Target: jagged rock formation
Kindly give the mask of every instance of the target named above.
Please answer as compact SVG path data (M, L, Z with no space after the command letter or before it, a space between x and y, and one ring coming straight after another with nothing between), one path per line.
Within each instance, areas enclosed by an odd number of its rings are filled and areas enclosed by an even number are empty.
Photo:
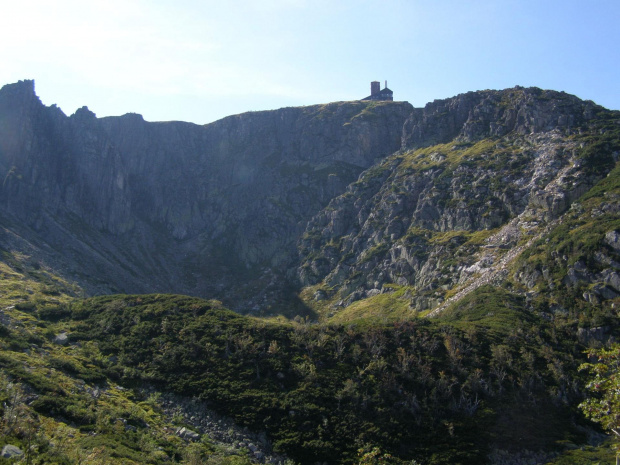
M504 91L489 91L464 94L448 100L434 102L421 109L415 109L405 124L403 139L406 147L366 172L342 194L311 220L300 242L299 279L307 286L318 286L317 300L332 299L332 309L346 306L357 300L393 290L393 284L410 287L410 308L417 311L435 308L451 295L450 302L483 284L500 282L506 275L508 265L526 248L522 242L542 235L548 222L559 218L574 201L582 195L609 171L618 157L617 148L603 147L593 156L584 154L585 133L596 133L596 120L603 109L563 93L517 88Z
M146 451L156 462L180 458L180 446L195 445L204 433L231 451L249 450L254 461L282 461L269 447L304 463L355 462L360 444L377 445L394 456L438 463L522 463L547 460L587 441L580 420L571 414L584 395L577 371L586 347L597 347L619 339L620 266L620 115L563 93L521 88L470 93L415 109L405 103L350 102L232 116L204 127L180 122L147 123L138 115L99 119L84 107L69 117L37 100L31 80L0 89L0 236L3 308L0 312L2 371L30 386L38 403L18 402L61 427L76 416L70 443L92 446L89 430L103 425L100 443L133 432L133 451ZM244 311L311 313L330 324L313 324L314 317L289 322L242 317L223 309L220 302L161 295L109 296L80 301L71 297L80 292L76 282L88 293L161 291L216 297ZM152 385L197 399L149 396L133 405L115 382ZM119 395L110 415L99 415L90 402L106 390ZM207 406L256 430L251 434L206 410ZM141 438L163 435L159 448ZM172 428L163 416L182 423ZM150 420L158 404L160 419Z
M403 142L406 147L415 147L446 143L455 139L469 142L488 137L501 137L512 133L522 135L545 132L556 129L568 131L591 119L599 108L591 101L584 102L569 94L532 88L526 89L518 86L504 91L491 91L469 92L450 99L438 100L428 104L424 108L414 109L411 116L405 124Z
M68 118L56 107L44 107L35 95L33 80L5 86L0 92L0 171L4 174L0 202L5 232L1 241L6 250L25 250L59 269L91 293L128 292L170 292L217 296L234 304L233 296L239 296L245 305L264 305L265 288L277 286L275 277L295 256L295 244L308 219L337 195L365 169L400 148L403 123L412 110L407 102L340 103L232 116L205 126L179 122L147 123L137 114L99 119L85 107Z
M504 280L513 261L578 199L613 167L619 148L599 141L610 133L598 123L618 120L618 114L561 92L519 88L468 93L413 109L407 102L344 102L232 116L205 126L179 122L150 123L135 114L99 119L85 107L67 118L57 107L44 107L34 93L34 81L23 81L0 89L0 171L4 176L0 191L1 247L7 251L19 251L77 283L90 294L118 292L174 292L221 299L238 310L274 312L293 305L298 288L308 286L317 300L326 300L333 311L364 298L406 287L411 311L438 309L480 285Z

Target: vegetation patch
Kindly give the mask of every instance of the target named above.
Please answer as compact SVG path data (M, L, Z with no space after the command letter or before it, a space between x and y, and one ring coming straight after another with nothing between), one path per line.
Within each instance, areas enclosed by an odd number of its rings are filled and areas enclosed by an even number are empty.
M484 330L495 339L501 339L505 337L522 324L540 324L539 320L533 313L525 311L524 298L499 288L488 286L482 286L447 308L440 316L441 321L448 322L461 328L474 327Z
M410 309L410 304L412 288L404 286L390 285L383 288L392 290L377 295L356 301L337 313L329 319L329 323L337 323L342 324L366 320L382 323L402 321L418 317L418 313Z

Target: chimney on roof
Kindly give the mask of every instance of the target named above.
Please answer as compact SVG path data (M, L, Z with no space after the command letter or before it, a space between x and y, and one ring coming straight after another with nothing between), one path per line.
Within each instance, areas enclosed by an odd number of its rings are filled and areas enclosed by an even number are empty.
M371 84L371 96L373 96L380 93L380 82L378 81L372 81Z
M385 80L385 84L384 88L387 88L387 80Z

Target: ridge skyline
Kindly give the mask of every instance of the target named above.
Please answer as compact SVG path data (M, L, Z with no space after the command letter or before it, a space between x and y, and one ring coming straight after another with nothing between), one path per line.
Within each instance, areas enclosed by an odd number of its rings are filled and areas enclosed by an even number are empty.
M475 90L508 88L517 85L563 90L611 109L620 109L620 90L618 86L620 33L614 21L620 16L620 4L613 0L601 0L592 5L572 0L497 2L482 0L465 4L452 1L445 3L388 0L379 7L372 2L340 1L337 6L322 0L271 0L259 3L241 0L234 7L211 0L148 4L140 0L82 4L75 0L65 0L53 6L42 0L9 4L0 22L0 38L11 46L0 49L0 82L13 82L24 77L36 77L42 102L55 103L69 114L85 104L100 117L137 112L150 121L176 120L204 124L232 114L325 102L354 100L367 95L367 83L374 79L388 79L392 90L415 106Z
M134 110L119 114L107 115L101 116L95 111L91 109L88 103L84 103L71 113L65 112L59 104L53 102L48 104L43 102L42 98L37 91L37 78L24 78L17 81L0 84L0 89L3 87L32 82L33 93L41 102L44 106L58 108L65 116L70 117L74 115L79 111L85 109L99 119L120 117L128 115L136 115L141 117L145 122L152 123L171 123L175 122L184 123L188 123L200 126L204 126L232 117L255 113L272 112L289 108L302 108L333 104L355 102L363 102L364 98L353 99L349 100L335 100L327 102L317 102L300 105L290 105L281 107L250 110L224 115L215 120L203 123L198 123L191 121L174 119L152 120L145 118L143 113ZM419 106L412 105L408 99L394 99L394 103L406 103L411 105L415 109L422 109L435 102L450 100L464 95L488 92L500 92L512 90L529 89L555 92L579 99L585 102L589 102L608 110L615 111L620 109L607 107L589 99L584 99L575 94L559 89L543 88L535 85L527 86L516 84L512 86L504 88L469 90L450 96L443 98L435 98Z

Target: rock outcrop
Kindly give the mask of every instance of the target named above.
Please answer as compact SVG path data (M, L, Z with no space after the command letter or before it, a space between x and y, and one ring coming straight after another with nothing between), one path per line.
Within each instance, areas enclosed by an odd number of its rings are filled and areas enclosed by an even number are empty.
M13 445L7 444L9 445L5 445L0 453L0 457L1 457L5 459L18 459L24 456L24 452L18 447Z
M411 116L405 123L403 138L403 146L416 147L445 143L455 140L470 142L489 137L502 137L511 133L523 135L559 130L565 132L582 125L593 117L600 108L591 101L582 101L576 97L565 93L518 86L514 88L498 91L491 90L465 93L449 99L436 100L422 108L414 109Z
M360 299L394 291L392 285L408 287L411 310L431 310L479 285L502 280L526 245L541 237L584 193L610 172L618 158L617 113L564 93L531 88L471 92L416 108L405 102L341 102L231 116L204 126L180 122L147 123L139 114L99 118L84 106L68 118L58 107L44 107L34 92L34 81L22 81L0 89L0 172L4 174L0 194L0 247L9 252L19 252L81 286L88 294L170 292L218 298L237 310L273 312L304 309L297 296L301 286L313 286L312 297L338 309ZM616 268L597 269L586 275L575 265L567 271L567 287L589 280L588 299L608 298L618 292ZM537 287L545 271L525 264L516 280L527 288ZM605 237L609 248L618 248L617 230L612 228Z
M586 146L600 132L595 123L602 108L563 93L517 88L504 91L488 91L464 94L448 100L434 102L421 109L415 109L405 124L403 140L406 147L371 168L311 220L299 243L300 254L299 279L306 286L317 286L323 300L331 299L332 308L345 307L355 301L393 290L391 285L410 286L410 309L418 311L436 308L450 295L452 300L484 284L498 284L506 275L510 262L537 238L579 198L612 168L619 154L612 144L599 147L593 160ZM529 281L536 284L537 276L530 276Z
M0 210L6 230L1 245L6 249L23 249L60 269L66 277L81 284L89 293L130 292L172 292L219 297L235 305L234 296L245 306L263 305L244 298L266 288L296 256L295 243L309 219L348 186L362 171L400 148L403 124L413 108L407 102L346 102L244 114L230 117L205 126L179 122L150 123L135 114L99 119L84 106L68 118L56 107L44 107L35 94L33 80L5 86L0 92L0 170L4 177L0 197Z

